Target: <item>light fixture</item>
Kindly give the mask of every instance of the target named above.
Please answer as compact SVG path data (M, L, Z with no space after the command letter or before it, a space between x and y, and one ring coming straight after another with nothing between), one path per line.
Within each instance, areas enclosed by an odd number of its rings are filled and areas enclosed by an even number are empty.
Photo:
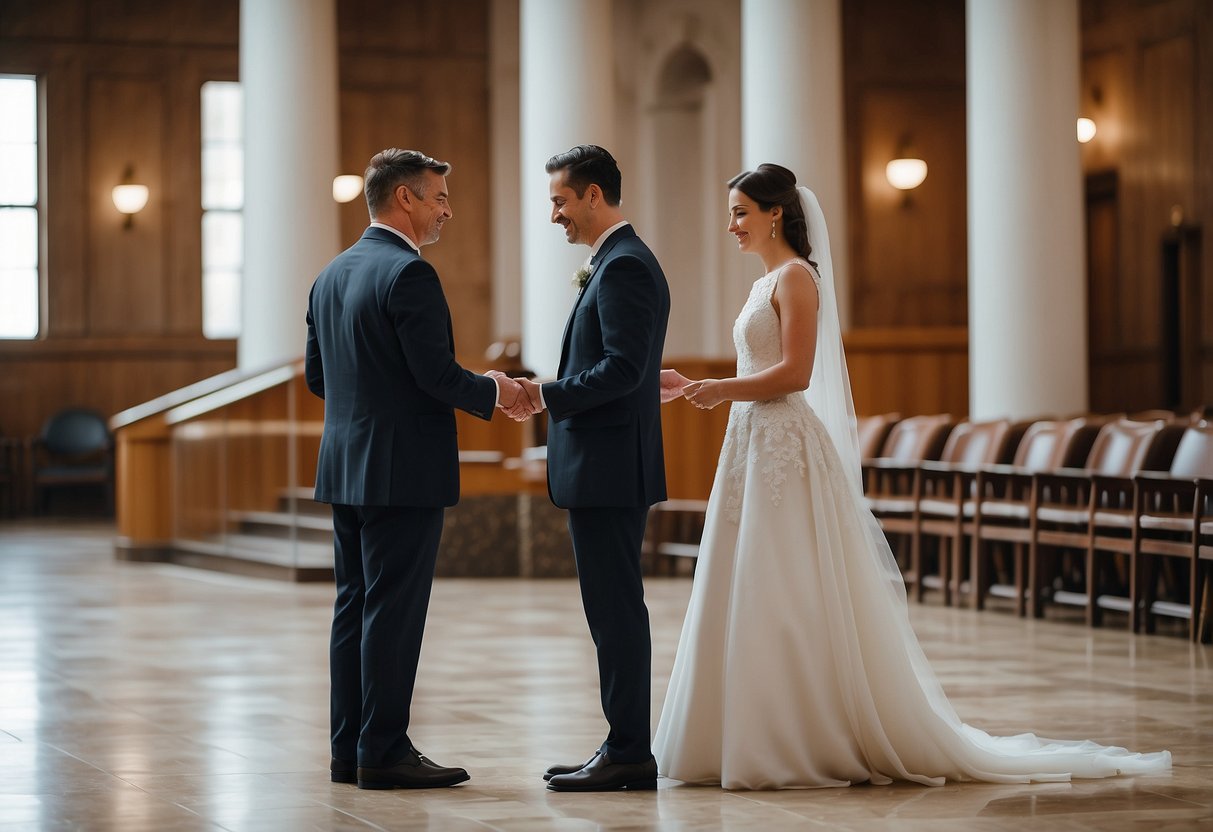
M924 160L917 158L904 157L891 160L886 166L886 179L892 187L905 191L911 190L919 186L925 180L928 168Z
M334 200L340 203L347 203L357 198L363 192L363 179L360 175L352 174L344 174L334 178L332 186L332 192Z
M1077 119L1076 128L1078 142L1085 144L1089 142L1096 136L1097 129L1095 122L1089 118L1082 117Z
M111 194L112 201L119 212L125 215L124 228L131 228L133 224L133 216L146 206L149 196L149 190L147 185L133 183L133 166L127 165L122 178L122 183L113 188Z

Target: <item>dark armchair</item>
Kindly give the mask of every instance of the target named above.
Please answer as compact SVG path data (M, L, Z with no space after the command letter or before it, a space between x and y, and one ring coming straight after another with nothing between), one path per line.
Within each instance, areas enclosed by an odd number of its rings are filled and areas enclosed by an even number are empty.
M112 512L114 487L113 468L113 442L104 418L92 410L69 408L55 413L44 423L40 436L30 444L30 470L33 511L40 514L46 507L48 493L53 489L68 486L98 486L104 490L106 510Z

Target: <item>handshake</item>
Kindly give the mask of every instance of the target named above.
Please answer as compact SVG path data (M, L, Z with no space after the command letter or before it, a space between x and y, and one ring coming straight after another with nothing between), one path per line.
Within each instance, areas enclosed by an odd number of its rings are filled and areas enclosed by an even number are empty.
M511 378L496 369L485 374L496 380L500 391L498 405L510 418L522 422L544 410L539 384L527 378ZM714 379L695 381L688 379L673 369L665 369L660 373L660 397L662 404L684 397L701 410L712 409L725 400L719 381Z
M496 369L486 372L487 377L494 378L499 388L499 398L498 405L508 416L516 421L522 422L539 413L544 409L538 383L526 378L511 378Z

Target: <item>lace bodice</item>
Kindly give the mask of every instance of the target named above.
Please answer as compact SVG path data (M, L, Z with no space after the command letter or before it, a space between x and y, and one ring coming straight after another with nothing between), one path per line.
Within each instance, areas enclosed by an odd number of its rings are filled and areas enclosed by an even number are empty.
M744 498L743 478L747 464L758 464L773 504L780 505L789 467L804 476L807 451L825 468L842 470L836 454L823 454L823 446L829 446L828 434L802 393L797 392L775 399L757 402L733 402L721 462L729 481L725 505L726 515L736 520ZM780 272L776 270L757 280L734 325L733 333L738 359L737 376L751 375L772 367L782 359L780 319L771 303ZM815 282L819 279L815 271L810 269Z
M744 376L760 372L778 363L782 358L780 319L771 303L780 271L776 269L756 281L734 325L733 336L738 358L737 375ZM815 284L819 279L815 271L810 268ZM801 259L794 262L805 263Z

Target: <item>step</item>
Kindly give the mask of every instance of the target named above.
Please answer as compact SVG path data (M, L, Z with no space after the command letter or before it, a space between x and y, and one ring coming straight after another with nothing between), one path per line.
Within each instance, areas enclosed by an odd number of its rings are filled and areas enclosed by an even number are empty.
M301 541L297 542L255 535L230 534L223 538L191 540L176 539L169 561L177 564L238 574L298 581L332 581L332 545Z
M240 511L228 513L229 518L241 533L283 539L297 538L302 541L332 544L333 526L331 515L326 515L307 513L291 514L284 511Z

